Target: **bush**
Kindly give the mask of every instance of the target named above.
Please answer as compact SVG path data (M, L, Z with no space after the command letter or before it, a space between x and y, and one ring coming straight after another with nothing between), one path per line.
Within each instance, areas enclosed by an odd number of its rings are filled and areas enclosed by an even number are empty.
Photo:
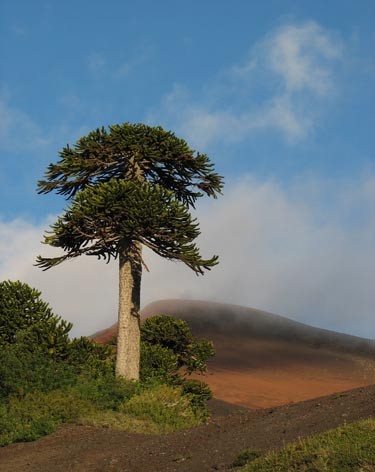
M89 375L95 377L99 375L105 375L114 371L115 352L112 346L103 345L95 342L86 337L82 337L78 338L74 338L67 346L67 351L66 362L75 368L76 373L80 374Z
M111 425L117 428L147 432L166 432L200 423L206 416L205 401L212 396L208 386L198 381L187 380L185 376L192 372L205 370L207 359L213 355L212 343L194 338L186 322L162 315L147 320L142 326L141 359L141 382L128 381L115 377L114 359L115 347L98 344L85 337L70 340L69 335L72 325L53 314L51 309L40 297L40 292L20 282L0 282L0 446L16 441L29 441L50 433L61 423L82 421L88 424Z
M181 386L181 393L188 396L193 410L201 415L202 419L206 418L208 414L205 402L213 396L207 384L197 381L184 378L194 372L203 373L206 369L207 360L214 355L213 343L206 340L199 340L194 337L186 321L176 319L170 316L158 315L145 320L141 327L141 378L142 382L158 381L173 386Z
M192 379L184 379L181 386L183 395L189 395L193 408L197 411L199 410L207 413L206 408L206 404L208 400L212 398L212 393L210 387L205 383L198 380Z
M32 335L34 340L38 340L39 345L45 343L47 350L65 346L68 341L68 335L73 325L65 321L53 313L49 305L40 298L41 292L19 281L14 282L10 281L4 281L0 283L0 346L16 342L17 334L32 327L34 330Z
M159 346L173 352L177 359L177 369L183 368L187 374L197 371L202 372L206 371L206 364L209 358L214 356L213 344L209 341L196 339L193 335L186 321L175 319L174 317L165 315L159 315L146 319L141 326L141 339L146 344L154 346Z
M192 340L192 334L188 325L185 321L177 319L171 316L163 315L156 315L145 320L141 326L141 339L149 344L161 346L170 350L181 357L188 349L188 347Z
M28 349L28 345L22 342L9 345L6 349L0 349L0 399L5 398L11 395L17 395L22 396L37 390L44 392L48 392L57 389L73 385L78 381L73 367L66 363L56 360L37 347L32 351Z
M168 432L198 424L201 418L193 408L190 399L187 395L182 395L181 388L161 385L153 389L145 391L140 394L133 397L126 403L122 405L121 411L133 417L142 419L148 418L161 427L162 432Z
M72 390L57 390L48 393L36 392L27 395L22 398L11 397L7 403L0 404L0 446L6 445L16 441L31 441L54 431L58 425L68 422L78 421L80 417L85 415L92 410L92 405L80 397L77 392Z
M174 383L177 377L178 367L178 357L172 350L157 344L152 344L142 341L141 344L141 362L140 377L143 382L148 382L151 380L157 380L169 384Z
M185 367L188 374L195 372L205 373L207 367L207 361L215 355L214 347L212 342L207 340L201 340L193 339L186 353Z
M0 285L0 399L13 394L23 395L38 390L45 392L73 385L77 382L77 376L83 373L93 376L113 370L113 348L106 346L100 345L84 337L70 341L69 335L72 325L53 313L48 304L41 299L41 293L26 284L19 282L3 281Z
M130 381L120 378L116 378L112 372L108 372L95 378L81 378L75 389L83 399L88 401L94 405L97 408L103 409L118 410L123 403L127 401L135 395L141 392L142 388L139 382Z

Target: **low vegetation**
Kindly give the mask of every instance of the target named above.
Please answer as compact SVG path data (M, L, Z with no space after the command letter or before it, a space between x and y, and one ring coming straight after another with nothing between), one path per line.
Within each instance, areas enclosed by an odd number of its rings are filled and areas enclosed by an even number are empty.
M243 451L232 465L239 466L248 463L240 472L364 472L375 470L375 419L369 419L342 426L338 428L289 445L280 451L257 458L259 453L253 454L249 451Z
M206 400L212 396L207 384L187 378L193 372L204 372L207 360L214 355L212 343L194 338L188 325L183 321L161 315L146 320L142 327L141 381L137 382L115 377L115 360L116 343L105 347L84 337L71 340L69 334L72 326L53 313L49 305L42 301L40 292L20 282L0 282L0 446L19 441L29 441L50 433L63 423L77 423L109 427L137 432L160 433L173 431L203 422L207 418Z

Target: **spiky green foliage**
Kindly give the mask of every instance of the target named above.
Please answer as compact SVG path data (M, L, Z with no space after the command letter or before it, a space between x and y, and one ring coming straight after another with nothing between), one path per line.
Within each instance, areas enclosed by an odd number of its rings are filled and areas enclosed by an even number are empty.
M120 125L110 126L108 130L103 127L95 130L78 140L71 148L68 144L60 153L60 161L54 164L50 164L46 173L46 180L39 181L39 193L47 193L53 191L71 197L84 188L101 182L107 182L112 179L139 180L145 180L153 184L157 184L173 192L177 199L189 205L193 205L197 198L204 194L215 197L222 189L222 177L214 172L214 167L207 155L198 153L191 149L184 140L176 137L172 132L164 130L160 127L152 127L142 124L124 123Z
M53 246L62 248L67 252L64 256L51 259L39 257L36 264L45 270L67 259L84 254L105 258L118 257L120 250L127 246L130 260L137 256L136 242L146 245L164 258L181 260L197 273L201 273L217 263L217 257L207 260L202 259L197 248L193 242L200 233L198 225L188 212L188 206L194 206L197 199L205 194L215 198L222 190L222 177L214 172L214 167L207 155L198 153L191 149L184 140L176 137L172 132L142 124L123 123L105 128L96 129L80 139L72 147L68 145L61 150L59 162L48 165L46 179L38 182L38 193L55 192L66 196L74 202L52 227L44 242Z
M20 332L24 332L32 328L32 335L29 330L29 335L34 337L35 343L39 344L44 343L48 349L57 350L66 343L72 324L63 320L57 315L54 314L48 303L44 302L41 298L41 292L20 281L4 281L0 283L0 347L3 345L16 342L17 336Z
M110 179L112 180L85 189L77 193L72 204L52 227L52 231L45 237L45 244L63 248L66 254L55 258L37 258L37 264L45 270L68 259L84 254L97 256L108 260L112 257L116 258L125 242L130 254L138 249L136 243L142 243L164 258L180 260L196 272L201 273L217 263L217 257L207 260L202 259L196 246L193 242L200 233L196 222L191 216L187 207L176 199L173 193L160 186L145 182Z
M187 375L196 372L202 373L206 371L207 361L215 355L213 343L207 340L195 338L187 322L167 315L156 315L145 320L141 326L141 338L144 345L156 346L160 349L163 349L173 354L173 361L170 366L175 366L174 375L181 367ZM155 357L159 359L160 355Z

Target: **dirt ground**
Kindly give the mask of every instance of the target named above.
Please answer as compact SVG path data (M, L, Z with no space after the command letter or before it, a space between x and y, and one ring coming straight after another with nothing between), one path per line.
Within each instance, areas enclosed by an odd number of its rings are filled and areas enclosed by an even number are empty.
M173 472L201 472L219 470L230 470L230 465L238 453L246 448L264 451L276 449L293 440L321 432L347 422L375 416L375 385L298 403L294 403L274 408L247 410L219 401L212 402L211 406L213 414L208 424L171 434L158 436L140 435L106 429L70 425L62 427L55 433L32 443L14 444L0 449L0 472Z

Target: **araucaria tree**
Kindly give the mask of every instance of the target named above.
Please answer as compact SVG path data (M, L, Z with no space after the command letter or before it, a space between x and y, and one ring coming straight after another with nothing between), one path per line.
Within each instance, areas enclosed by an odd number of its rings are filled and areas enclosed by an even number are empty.
M126 123L96 130L81 138L72 146L66 145L59 154L61 160L48 166L44 180L38 181L38 193L56 192L70 200L70 205L51 227L44 237L44 243L64 249L65 253L59 257L47 258L38 256L37 265L46 270L64 261L84 254L98 257L108 261L112 258L119 259L119 300L116 375L131 379L139 379L140 337L140 325L139 321L141 274L144 263L141 246L145 245L161 256L171 260L180 260L199 275L217 264L219 258L203 259L194 241L200 233L198 224L189 211L199 197L206 195L216 197L222 188L222 177L217 174L207 155L194 152L184 140L161 128L137 124Z

